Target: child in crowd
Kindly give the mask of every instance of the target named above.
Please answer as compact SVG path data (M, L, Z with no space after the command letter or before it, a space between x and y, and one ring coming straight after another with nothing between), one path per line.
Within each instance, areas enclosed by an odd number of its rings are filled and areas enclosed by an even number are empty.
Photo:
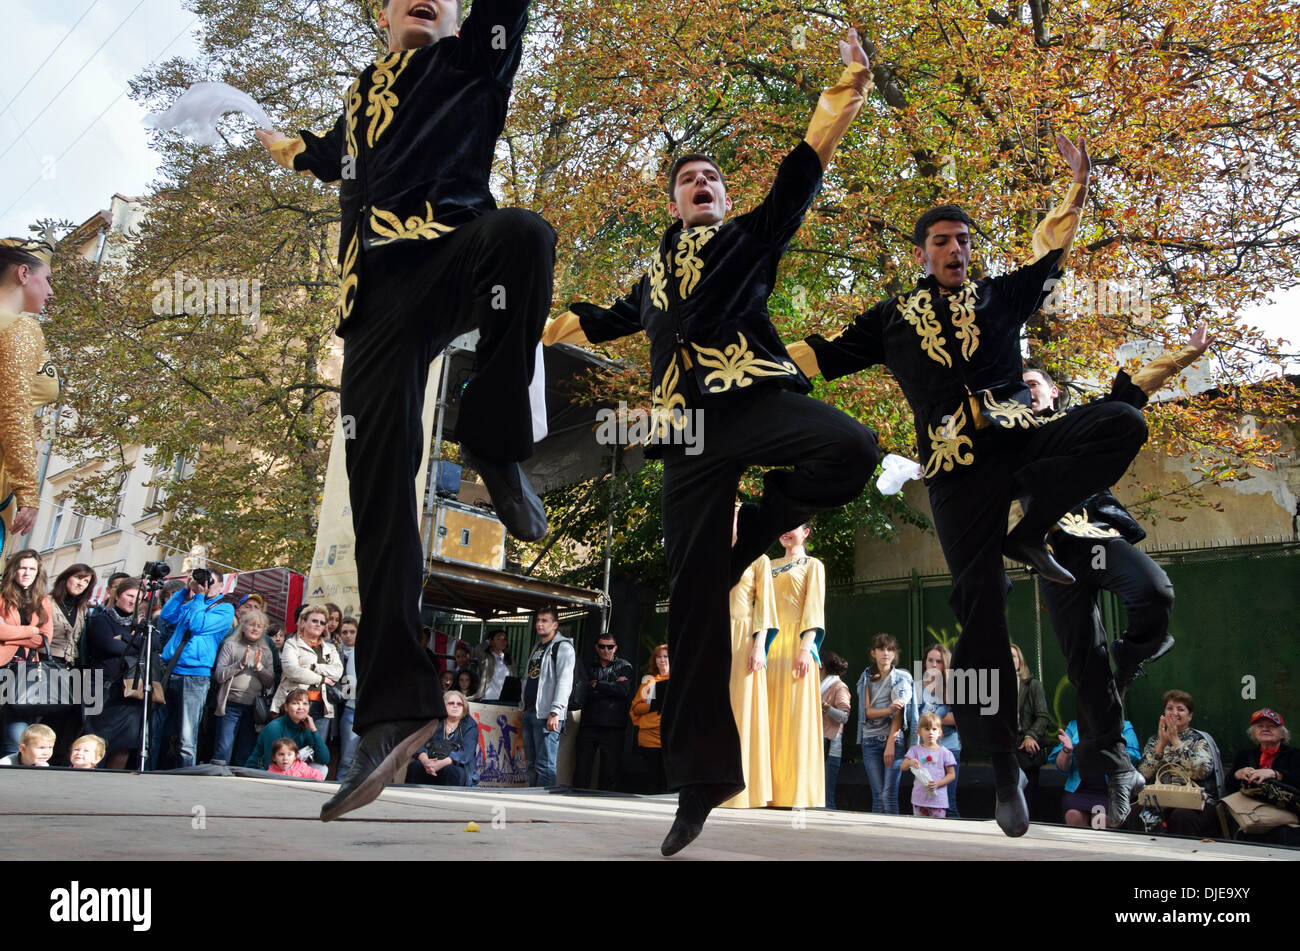
M32 724L25 729L21 735L18 752L0 759L0 766L34 766L47 767L53 752L56 736L55 732L48 726L43 724Z
M324 781L324 772L298 759L299 747L295 741L287 737L282 737L272 742L272 762L268 768L269 772L280 775Z
M69 765L75 769L94 769L107 753L106 740L96 734L88 734L80 737L73 743L69 753Z
M948 804L946 786L954 781L956 774L956 761L952 752L940 745L939 740L942 735L942 722L935 713L923 713L918 720L918 736L922 742L909 748L900 766L902 770L919 769L928 775L928 782L917 777L912 788L913 815L941 818L946 817Z

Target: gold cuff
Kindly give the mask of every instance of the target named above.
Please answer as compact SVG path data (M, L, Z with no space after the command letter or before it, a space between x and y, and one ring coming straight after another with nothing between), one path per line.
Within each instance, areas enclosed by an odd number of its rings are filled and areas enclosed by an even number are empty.
M297 171L294 165L294 158L306 150L306 143L300 136L291 139L287 138L276 142L267 147L274 161L283 167L291 171Z
M798 341L788 345L786 349L790 357L809 380L821 373L815 352L806 341Z
M582 329L579 316L570 310L546 323L540 342L548 346L559 343L565 343L577 345L592 345Z
M828 165L834 150L863 105L863 91L871 75L868 67L855 63L845 69L837 83L823 92L811 119L805 140L817 153L824 169Z

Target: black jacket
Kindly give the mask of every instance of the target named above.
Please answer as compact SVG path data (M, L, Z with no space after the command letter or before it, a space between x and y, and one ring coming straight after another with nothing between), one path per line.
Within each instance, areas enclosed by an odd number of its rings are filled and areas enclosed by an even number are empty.
M1273 767L1280 776L1280 782L1295 787L1300 787L1300 749L1281 743L1273 762ZM1235 776L1237 770L1247 767L1260 768L1260 748L1255 745L1245 749L1238 750L1231 767L1224 778L1225 793L1237 792L1243 784Z
M628 710L637 681L633 667L627 660L615 657L608 666L602 668L598 662L588 668L588 676L596 682L582 712L582 724L604 727L625 727L628 721ZM616 680L620 676L628 678L620 683Z
M529 0L476 0L458 35L419 49L387 54L365 69L345 93L343 113L324 136L301 131L305 149L294 157L294 167L327 182L341 181L340 294L340 333L351 316L370 251L400 241L433 240L496 206L488 185L496 142L503 128L514 75L520 61Z
M1058 249L1008 274L966 283L956 294L944 295L933 275L922 279L912 292L877 303L831 340L817 334L806 338L824 377L832 380L880 363L889 367L913 411L919 455L927 482L972 465L985 441L974 439L977 431L1028 429L1042 424L1032 413L1029 389L1023 381L1020 333L1023 324L1040 306L1058 272L1056 266L1062 252Z
M823 170L816 151L803 141L783 159L769 193L757 208L718 225L683 229L680 220L666 230L648 270L626 296L607 308L580 302L571 307L588 342L601 343L644 330L650 341L653 435L667 441L674 411L683 410L698 400L760 386L777 386L806 394L812 386L790 357L770 320L766 303L775 285L779 262L821 186ZM686 386L683 375L692 374L694 386Z

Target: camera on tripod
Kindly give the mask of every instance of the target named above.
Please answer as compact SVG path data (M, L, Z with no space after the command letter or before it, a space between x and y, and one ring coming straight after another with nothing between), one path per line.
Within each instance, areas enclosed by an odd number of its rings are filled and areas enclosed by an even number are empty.
M158 561L145 563L142 573L142 580L148 590L155 590L161 588L166 579L171 573L170 566L163 562Z

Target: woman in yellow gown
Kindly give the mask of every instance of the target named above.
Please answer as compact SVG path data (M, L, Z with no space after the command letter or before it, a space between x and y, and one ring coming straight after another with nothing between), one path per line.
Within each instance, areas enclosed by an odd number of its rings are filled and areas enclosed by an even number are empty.
M52 365L47 360L42 332L35 318L24 314L38 314L52 293L49 281L53 249L47 242L22 239L0 240L0 520L0 551L15 548L33 526L37 516L38 494L35 410L58 397L58 381Z
M771 751L765 658L769 640L777 633L776 610L772 584L771 563L766 555L762 555L747 568L730 593L730 619L733 650L730 683L730 698L741 742L742 767L746 789L721 805L725 808L764 808L772 798ZM735 541L736 529L733 521L733 545Z
M773 793L771 805L787 807L822 807L825 803L825 779L823 755L820 686L818 675L819 653L824 634L825 571L820 561L807 555L804 546L811 530L807 523L783 535L780 540L787 554L771 564L779 632L767 651L768 702L771 728Z

